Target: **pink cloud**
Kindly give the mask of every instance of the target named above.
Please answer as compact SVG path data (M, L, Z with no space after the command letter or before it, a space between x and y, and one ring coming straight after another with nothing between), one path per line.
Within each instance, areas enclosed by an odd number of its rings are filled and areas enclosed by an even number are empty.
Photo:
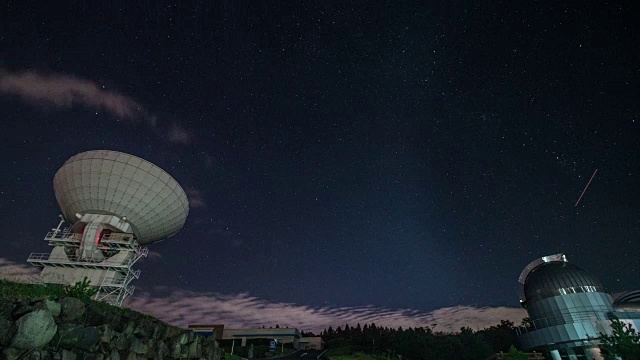
M206 207L206 202L205 202L203 193L199 190L194 188L191 188L186 190L187 196L188 196L189 204L191 208L202 208Z
M83 79L71 76L54 74L48 75L31 70L12 73L0 70L0 93L18 95L26 102L44 105L48 104L60 108L71 108L76 105L81 105L99 111L107 111L115 117L134 120L148 117L145 109L130 97L111 91L106 90L91 80Z
M162 255L160 252L156 251L149 251L147 257L147 259L152 260L150 261L160 260L162 259Z
M39 282L39 271L34 267L26 263L22 264L16 263L12 261L2 258L0 258L0 279L1 279L19 282Z
M140 291L128 300L127 306L139 311L151 314L167 322L180 326L202 323L220 323L230 327L254 327L280 325L318 332L330 326L334 327L347 323L352 325L375 322L378 326L405 327L435 326L436 331L455 332L465 325L477 330L498 324L502 320L510 320L518 324L527 315L523 309L512 307L488 307L458 306L443 308L428 312L424 312L413 309L398 309L379 307L372 305L356 307L315 307L290 303L272 302L245 294L228 295L216 293L201 293L176 289L158 288L150 292Z
M317 307L292 303L270 301L252 296L246 293L234 294L224 294L212 292L198 292L166 287L156 287L148 291L141 290L139 286L136 293L125 302L125 306L141 312L149 314L174 325L185 327L191 324L206 323L219 323L231 328L255 327L279 325L298 328L307 331L319 332L329 326L335 327L346 324L354 325L374 322L376 325L396 328L400 326L404 328L431 326L437 331L454 332L465 326L478 330L497 324L502 320L510 320L517 324L527 315L524 309L517 307L479 307L462 305L442 308L427 312L405 308L389 308L372 305L341 307ZM19 264L0 257L0 278L18 281L31 281L37 278L38 271L26 264Z
M193 135L180 125L176 123L173 123L167 134L168 140L172 142L181 144L185 144L185 145L190 143L193 137Z
M144 107L130 97L114 91L107 90L94 81L73 76L60 74L46 74L33 70L29 70L17 72L9 72L0 68L0 94L17 96L27 103L39 106L52 106L58 108L72 108L76 106L83 106L96 111L104 111L119 119L136 121L145 120L148 125L155 128L158 121L157 117L148 113ZM193 138L192 133L175 122L166 133L166 137L170 142L185 145L191 142Z

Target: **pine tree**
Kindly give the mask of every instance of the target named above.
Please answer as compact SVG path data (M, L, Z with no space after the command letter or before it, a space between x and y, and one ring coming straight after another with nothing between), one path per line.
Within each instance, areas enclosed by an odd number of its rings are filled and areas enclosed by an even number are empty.
M630 325L626 324L615 317L611 322L611 326L613 330L611 335L601 334L600 341L601 342L600 347L606 360L615 360L617 355L624 360L631 360L640 359L640 335Z

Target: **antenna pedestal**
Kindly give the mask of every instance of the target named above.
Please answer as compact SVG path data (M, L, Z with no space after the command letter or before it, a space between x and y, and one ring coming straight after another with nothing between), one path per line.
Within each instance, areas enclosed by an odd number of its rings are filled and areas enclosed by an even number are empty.
M121 231L130 229L127 223L114 216L110 215L85 214L71 229L49 232L44 238L52 248L51 253L32 253L27 261L41 270L40 279L42 283L72 285L87 278L90 286L96 288L99 292L94 296L95 300L104 301L116 306L121 306L124 300L133 293L135 288L130 282L140 277L140 270L133 270L134 264L142 257L146 257L149 249L140 247L133 233Z

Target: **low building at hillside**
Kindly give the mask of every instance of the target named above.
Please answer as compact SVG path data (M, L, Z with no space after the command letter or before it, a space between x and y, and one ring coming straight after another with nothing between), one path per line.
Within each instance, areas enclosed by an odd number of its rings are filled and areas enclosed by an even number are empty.
M207 336L213 336L217 340L221 340L223 335L224 328L224 324L212 324L210 325L206 324L201 325L188 325L188 329L200 335Z
M300 344L299 349L306 350L320 350L324 348L324 343L322 339L322 337L318 336L314 337L305 337L301 338L299 342Z
M206 334L210 335L215 332L217 340L241 340L236 346L247 346L247 340L256 339L262 339L277 340L279 344L291 344L296 349L300 349L300 340L302 337L298 329L294 328L259 328L237 329L232 329L224 328L224 325L202 325L196 324L194 325L189 325L189 329L199 334Z

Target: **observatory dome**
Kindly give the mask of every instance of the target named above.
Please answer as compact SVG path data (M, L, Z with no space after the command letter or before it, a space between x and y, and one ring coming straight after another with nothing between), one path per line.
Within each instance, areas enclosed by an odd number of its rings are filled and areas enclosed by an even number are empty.
M131 224L138 242L142 245L147 244L172 236L183 227L190 209L186 194L176 180L156 165L135 156L120 152L104 150L95 150L77 154L66 161L54 176L54 190L57 201L65 219L72 223L76 222L76 213L110 214L121 218L126 217L126 221Z
M528 275L524 284L524 292L527 301L535 301L540 300L558 295L562 295L561 291L570 292L607 292L604 286L596 277L587 271L577 266L567 262L547 262L535 267Z

